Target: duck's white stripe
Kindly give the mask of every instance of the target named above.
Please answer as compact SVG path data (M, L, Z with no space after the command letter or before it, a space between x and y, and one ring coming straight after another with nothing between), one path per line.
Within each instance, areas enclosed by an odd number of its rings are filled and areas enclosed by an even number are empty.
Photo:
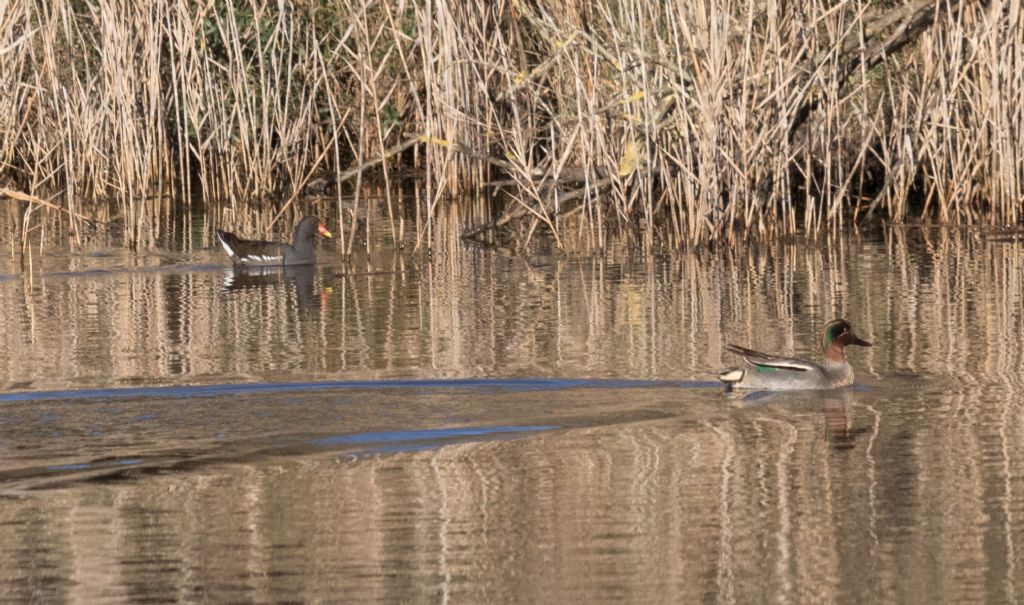
M804 372L811 370L813 367L806 364L779 362L750 361L755 365L765 367L790 370Z

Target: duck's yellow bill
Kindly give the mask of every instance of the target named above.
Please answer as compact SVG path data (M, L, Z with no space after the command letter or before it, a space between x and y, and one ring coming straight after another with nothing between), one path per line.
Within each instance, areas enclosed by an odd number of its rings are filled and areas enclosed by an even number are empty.
M323 224L320 224L318 227L319 233L325 237L330 238L332 238L332 234L327 230Z

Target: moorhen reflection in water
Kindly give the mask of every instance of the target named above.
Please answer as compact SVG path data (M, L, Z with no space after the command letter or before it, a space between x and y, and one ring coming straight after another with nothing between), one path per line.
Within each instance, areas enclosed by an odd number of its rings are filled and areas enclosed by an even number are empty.
M226 275L222 285L225 292L237 292L252 291L282 286L294 286L298 307L306 309L320 308L322 302L321 297L317 296L314 286L314 267L310 265L279 267L260 267L236 266Z

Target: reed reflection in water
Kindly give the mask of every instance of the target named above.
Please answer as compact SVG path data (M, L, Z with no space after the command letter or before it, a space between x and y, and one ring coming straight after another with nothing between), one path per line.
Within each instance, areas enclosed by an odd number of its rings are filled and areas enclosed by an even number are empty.
M927 602L1018 601L1024 586L1020 560L1024 434L1022 419L1024 244L1012 234L905 229L814 248L788 245L712 257L629 261L526 259L475 249L443 250L428 262L395 255L344 267L329 256L311 275L238 276L213 265L204 251L184 252L187 262L149 269L113 267L61 274L61 258L47 259L31 284L18 276L1 281L0 378L9 394L0 407L0 489L10 497L0 501L0 582L12 598L226 600L297 599L523 601ZM817 358L822 326L843 315L876 347L850 352L859 385L834 393L726 394L710 384L712 372L735 361L722 349L726 341ZM378 383L375 379L500 378L508 382ZM232 388L246 382L298 382L290 391ZM179 390L109 393L110 386L177 385ZM78 398L50 398L45 390L78 389ZM354 388L305 382L370 380ZM618 382L560 382L555 378L615 378Z

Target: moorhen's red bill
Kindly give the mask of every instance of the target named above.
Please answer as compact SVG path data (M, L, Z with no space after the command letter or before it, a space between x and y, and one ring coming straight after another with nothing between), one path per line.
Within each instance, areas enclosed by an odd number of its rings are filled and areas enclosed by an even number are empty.
M313 216L305 216L295 228L292 245L280 243L242 239L231 233L218 229L216 233L222 245L235 265L244 266L262 266L303 265L316 263L313 241L318 232L329 239L332 235L317 218Z

